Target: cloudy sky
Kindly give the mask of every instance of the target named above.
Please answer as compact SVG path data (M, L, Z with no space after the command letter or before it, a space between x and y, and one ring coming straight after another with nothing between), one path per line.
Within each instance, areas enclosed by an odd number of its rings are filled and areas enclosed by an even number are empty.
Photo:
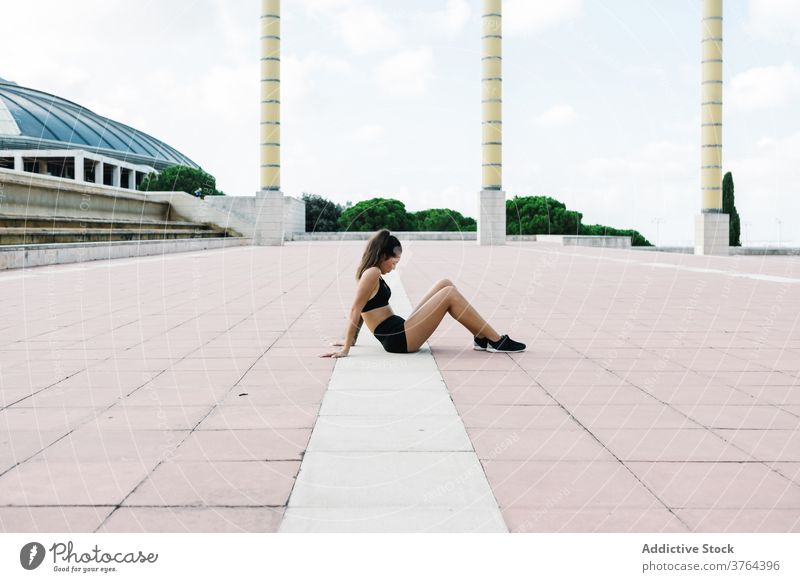
M700 0L504 0L504 184L507 195L548 194L583 212L585 222L637 229L660 244L691 244L693 221L700 208L699 173ZM311 191L341 203L381 196L400 198L409 210L446 206L475 217L480 178L480 0L283 0L283 70L283 192L295 196ZM230 195L252 195L258 187L258 0L0 0L0 77L61 96L162 139L188 155L217 178L219 187ZM787 240L800 244L800 3L796 0L728 0L725 10L725 171L733 171L745 242Z

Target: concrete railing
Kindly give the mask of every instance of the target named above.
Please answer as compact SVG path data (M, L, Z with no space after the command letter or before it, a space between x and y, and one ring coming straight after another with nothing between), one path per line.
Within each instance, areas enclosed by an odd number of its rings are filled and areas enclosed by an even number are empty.
M547 242L559 244L566 246L600 247L607 248L632 248L632 241L630 236L599 236L577 235L535 235L536 242Z
M216 226L221 229L232 230L244 237L252 238L254 229L253 223L247 221L233 213L207 203L208 199L225 198L223 197L206 197L205 200L183 192L145 192L146 197L151 200L167 204L170 208L170 220L183 220Z
M35 175L0 168L0 214L22 216L36 216L76 218L105 218L155 220L167 220L169 212L169 204L148 198L144 194L125 189L76 182L72 180L42 175Z
M204 202L226 214L251 224L251 229L257 215L255 196L206 196ZM284 195L283 202L283 217L285 240L290 240L289 235L295 233L303 233L305 229L305 202L293 197Z
M316 232L312 233L302 232L285 234L285 241L358 241L367 240L375 233L371 231L365 232L347 231L349 232ZM403 240L451 240L455 241L470 240L476 240L476 231L451 231L392 231L392 234Z
M570 246L583 246L613 248L631 248L631 237L620 237L553 235L506 235L506 242L545 242ZM477 233L473 231L393 231L392 233L401 240L464 241L477 241ZM370 232L328 232L306 233L286 233L285 241L358 241L367 240L374 234Z

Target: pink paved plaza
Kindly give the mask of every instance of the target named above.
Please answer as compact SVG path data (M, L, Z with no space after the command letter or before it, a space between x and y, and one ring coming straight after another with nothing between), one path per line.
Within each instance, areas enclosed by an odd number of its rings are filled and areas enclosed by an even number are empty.
M469 242L407 242L396 273L413 306L438 279L449 278L497 330L529 345L525 354L494 354L472 351L472 335L448 316L429 341L430 349L510 532L800 532L800 259L789 257L715 257L521 243L485 248ZM354 274L364 242L308 242L0 272L0 532L271 532L279 529L334 369L343 361L317 357L342 337L355 286ZM356 345L348 357L357 358L376 347ZM380 386L381 368L363 371Z

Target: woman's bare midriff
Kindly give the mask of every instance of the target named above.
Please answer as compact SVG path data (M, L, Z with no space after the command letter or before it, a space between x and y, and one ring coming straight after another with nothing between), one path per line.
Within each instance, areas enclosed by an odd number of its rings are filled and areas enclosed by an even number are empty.
M393 311L389 305L388 305L370 310L366 312L362 312L361 315L364 322L370 331L374 333L375 328L382 322L389 317L393 315ZM374 292L367 301L372 299L380 290L380 283Z
M366 326L374 333L375 328L382 322L389 317L393 315L393 312L389 304L366 312L362 312L362 317Z

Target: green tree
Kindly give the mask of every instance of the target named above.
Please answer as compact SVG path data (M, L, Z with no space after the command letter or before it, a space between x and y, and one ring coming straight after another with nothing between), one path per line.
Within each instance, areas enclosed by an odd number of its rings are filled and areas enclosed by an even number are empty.
M642 235L638 231L631 229L618 229L602 225L581 225L580 232L581 235L597 236L627 236L631 237L631 242L632 246L654 246Z
M506 201L506 214L507 234L579 234L579 227L582 216L579 212L567 210L565 204L553 198L545 196L514 196L514 198Z
M565 204L551 197L545 196L514 196L514 198L506 201L507 234L545 234L568 235L613 236L631 236L632 246L652 246L650 242L637 231L629 229L618 229L602 225L581 225L582 213L575 211L568 210Z
M365 232L378 230L382 228L398 231L416 230L416 220L414 216L407 213L404 203L396 199L374 198L359 202L351 207L344 209L339 219L340 230Z
M474 231L478 228L475 219L469 217L465 217L457 211L445 208L438 208L436 209L428 209L412 213L416 220L416 230L423 231Z
M334 232L339 230L339 219L344 209L342 205L334 203L319 195L306 193L302 193L302 199L305 203L306 227L306 232Z
M740 235L740 218L735 205L734 192L734 184L731 172L727 172L723 178L722 187L722 211L729 215L729 246L741 246Z
M216 178L203 170L180 165L174 165L166 168L158 174L154 172L147 175L137 189L143 191L186 192L193 195L197 190L201 190L201 196L224 195L222 191L216 190Z

